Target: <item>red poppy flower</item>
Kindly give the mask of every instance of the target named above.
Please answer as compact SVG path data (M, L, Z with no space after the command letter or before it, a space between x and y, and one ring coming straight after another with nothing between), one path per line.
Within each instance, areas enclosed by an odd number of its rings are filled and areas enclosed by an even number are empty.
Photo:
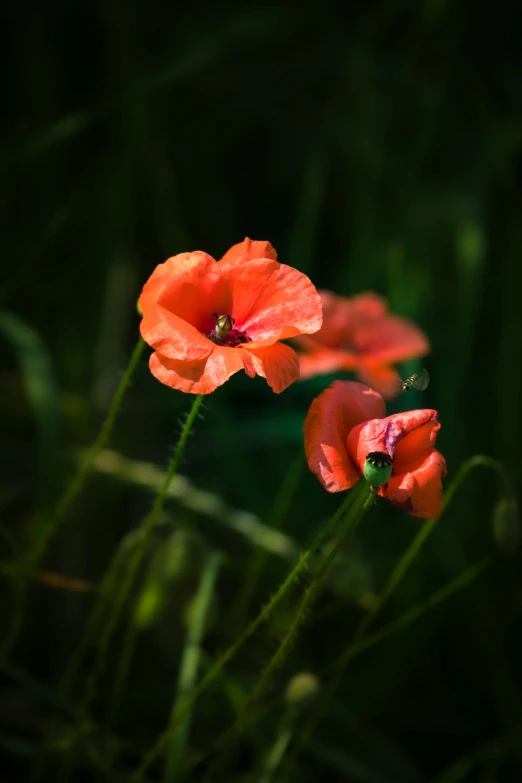
M277 394L282 391L299 377L299 362L293 349L279 341L304 333L310 334L321 328L322 312L320 297L310 280L297 270L277 262L275 250L269 242L246 240L232 247L219 262L201 251L179 254L158 265L145 285L139 300L139 307L143 315L140 328L143 339L156 350L150 358L151 373L163 383L185 392L206 394L213 391L233 374L242 369L251 377L262 375Z
M433 410L416 410L385 416L385 403L380 394L361 383L346 381L335 381L313 401L304 424L305 449L309 467L329 493L350 489L364 473L367 456L376 454L391 462L391 477L377 492L403 511L420 518L437 518L442 509L442 479L446 474L445 459L434 447L440 424L437 420L437 412Z
M340 297L326 291L320 292L323 306L323 326L313 337L301 337L295 342L300 349L301 378L342 370L355 370L361 380L377 390L389 400L400 392L397 375L392 365L426 355L430 349L428 340L424 333L408 320L389 313L384 299L374 293L368 292L349 298Z

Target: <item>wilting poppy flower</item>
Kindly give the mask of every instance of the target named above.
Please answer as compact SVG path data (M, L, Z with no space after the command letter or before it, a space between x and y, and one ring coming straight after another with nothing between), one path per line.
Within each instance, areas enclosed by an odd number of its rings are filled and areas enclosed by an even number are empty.
M276 252L269 242L246 239L231 248L219 262L202 251L182 253L157 266L144 287L138 303L143 316L140 328L143 339L156 350L150 358L151 373L163 383L185 392L206 394L212 392L233 374L242 369L252 378L257 374L264 377L275 392L281 392L299 377L299 361L293 349L279 341L304 333L310 334L321 328L322 312L320 297L310 280L297 270L276 261Z
M428 339L420 329L406 319L389 313L384 299L376 294L369 292L349 298L340 297L327 291L320 292L323 306L323 326L313 337L304 336L297 339L296 344L300 351L301 378L342 370L354 370L362 381L379 391L387 400L397 396L400 390L397 374L393 368L394 364L426 355L430 349Z
M391 466L391 476L384 475L384 482L376 491L400 509L420 518L435 518L440 515L442 504L442 479L446 474L446 465L443 457L434 447L440 424L437 420L437 412L433 410L416 410L385 416L385 404L381 395L364 384L347 381L335 381L313 401L304 424L305 449L309 467L329 493L350 489L364 474Z

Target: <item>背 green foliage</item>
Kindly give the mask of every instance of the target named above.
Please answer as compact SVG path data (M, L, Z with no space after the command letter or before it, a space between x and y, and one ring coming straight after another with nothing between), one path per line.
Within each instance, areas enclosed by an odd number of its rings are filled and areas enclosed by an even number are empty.
M522 472L522 179L522 70L517 3L425 2L202 4L29 2L3 11L1 152L3 272L0 284L0 577L1 581L0 734L2 781L252 781L282 783L349 780L373 783L508 783L522 779L522 587L516 511ZM306 273L316 286L345 296L372 289L387 298L391 310L417 323L430 338L429 388L403 395L386 409L435 408L442 426L436 443L448 462L449 501L439 522L421 522L378 499L330 564L336 539L314 546L346 496L328 494L308 471L303 456L303 421L312 399L343 373L301 381L275 396L262 378L237 374L203 401L184 431L194 398L163 386L148 373L149 348L140 346L136 301L154 266L181 251L203 249L217 258L245 236L272 241L280 260ZM312 696L296 701L285 696L287 684L300 673L315 683ZM161 490L168 467L175 463L176 476ZM412 361L400 368L406 375L422 366Z

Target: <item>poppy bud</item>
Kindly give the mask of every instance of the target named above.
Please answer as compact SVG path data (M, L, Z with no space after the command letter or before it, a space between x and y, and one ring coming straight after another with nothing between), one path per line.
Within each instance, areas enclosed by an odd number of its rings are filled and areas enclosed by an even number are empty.
M311 673L303 672L294 676L288 683L285 693L285 700L289 707L301 707L306 706L309 702L318 692L320 688L320 684L318 678Z
M217 318L215 329L216 336L221 339L226 338L232 328L235 321L236 320L229 315L225 314L220 315L216 314L212 314Z
M517 504L514 500L503 498L497 504L494 512L493 523L493 533L496 543L500 550L506 554L511 554L518 547L520 536L519 520Z
M392 472L392 466L393 458L384 452L370 452L366 457L364 464L363 473L365 478L369 484L375 487L379 487L385 484L391 476Z

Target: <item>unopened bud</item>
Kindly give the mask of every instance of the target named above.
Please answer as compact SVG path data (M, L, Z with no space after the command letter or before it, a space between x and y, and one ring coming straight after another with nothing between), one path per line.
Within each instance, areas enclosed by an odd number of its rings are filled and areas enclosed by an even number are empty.
M288 706L300 708L305 706L316 696L320 689L320 684L318 678L311 673L303 672L294 676L288 683L285 693L285 700Z
M500 550L506 554L511 554L518 547L520 536L520 530L518 508L515 500L504 498L497 503L494 513L493 522L493 533L496 543Z

